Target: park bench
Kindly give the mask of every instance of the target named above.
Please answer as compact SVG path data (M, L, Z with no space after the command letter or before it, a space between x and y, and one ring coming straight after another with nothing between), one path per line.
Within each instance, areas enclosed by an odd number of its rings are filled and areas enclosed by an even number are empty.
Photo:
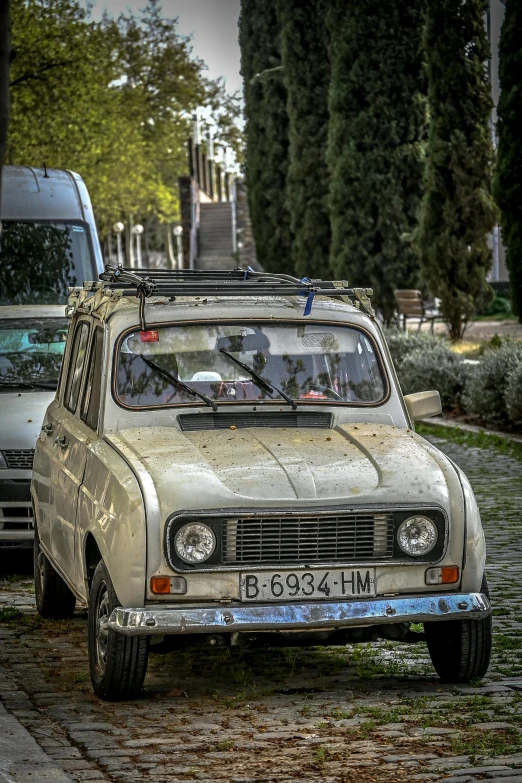
M430 322L430 327L432 334L434 330L434 324L436 320L443 320L442 314L435 303L428 303L424 301L420 290L410 289L395 290L395 294L398 310L398 322L406 331L407 327L407 320L410 318L418 319L418 331L424 322Z

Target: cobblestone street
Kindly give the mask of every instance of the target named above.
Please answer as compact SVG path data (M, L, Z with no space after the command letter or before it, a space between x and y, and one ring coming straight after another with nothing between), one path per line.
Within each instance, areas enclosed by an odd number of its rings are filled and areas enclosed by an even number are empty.
M87 664L86 613L80 609L72 622L48 623L35 614L30 578L0 577L0 697L7 710L13 713L73 780L179 783L196 780L268 783L272 781L358 781L451 781L464 783L483 779L522 783L522 517L522 463L500 454L435 440L466 471L480 504L488 545L487 571L494 608L494 657L486 681L463 687L443 685L434 673L424 644L385 643L310 650L287 649L247 652L235 649L200 649L151 658L142 699L117 705L97 700L91 693Z

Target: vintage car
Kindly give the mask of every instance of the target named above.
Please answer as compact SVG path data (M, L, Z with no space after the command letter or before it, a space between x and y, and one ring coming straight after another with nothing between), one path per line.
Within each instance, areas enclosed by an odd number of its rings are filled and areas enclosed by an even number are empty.
M385 639L426 641L435 670L444 680L462 682L481 677L488 668L491 646L491 611L484 571L485 547L479 512L468 480L452 461L414 431L414 420L441 412L436 390L402 396L385 340L373 313L366 289L349 289L346 283L310 281L252 272L140 271L107 268L100 281L72 290L67 311L71 321L57 396L49 406L37 444L31 489L35 515L35 571L37 611L47 618L69 618L78 600L88 605L88 646L93 689L102 699L134 698L142 687L150 651L162 652L199 641L212 645L319 645ZM412 623L424 623L424 635L409 630Z

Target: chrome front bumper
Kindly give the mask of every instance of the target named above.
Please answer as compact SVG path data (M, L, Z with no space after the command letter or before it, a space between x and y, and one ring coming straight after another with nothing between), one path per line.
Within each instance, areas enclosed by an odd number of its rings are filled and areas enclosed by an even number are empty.
M490 615L491 609L488 597L479 593L453 594L440 594L434 595L422 595L410 597L380 598L361 601L272 604L247 604L226 606L163 608L159 606L147 608L118 608L113 611L108 624L113 630L126 635L153 635L207 633L336 629L340 628L408 622L412 623L458 619L481 619Z

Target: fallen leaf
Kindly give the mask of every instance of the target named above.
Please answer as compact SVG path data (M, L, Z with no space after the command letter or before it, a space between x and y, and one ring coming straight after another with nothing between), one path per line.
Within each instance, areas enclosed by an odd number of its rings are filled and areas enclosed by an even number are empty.
M181 697L188 698L187 692L181 689L173 689L166 694L167 697Z

